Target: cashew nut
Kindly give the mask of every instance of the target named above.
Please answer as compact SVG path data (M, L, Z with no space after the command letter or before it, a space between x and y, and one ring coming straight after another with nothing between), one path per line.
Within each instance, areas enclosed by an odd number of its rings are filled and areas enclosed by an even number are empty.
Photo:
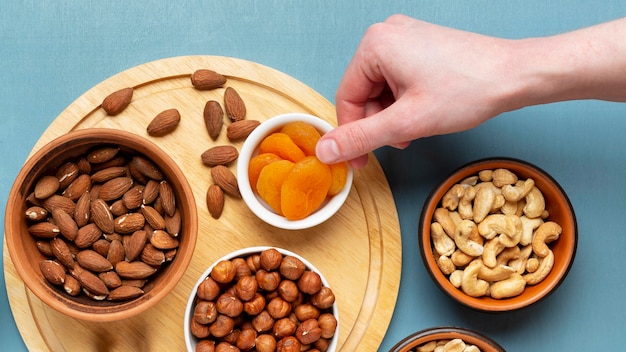
M465 192L459 201L458 208L458 213L462 219L472 219L474 214L472 201L474 200L476 193L475 187L469 186L465 190Z
M492 184L490 183L481 183L475 187L476 189L476 194L474 198L473 209L473 219L478 223L482 222L487 215L488 215L492 208L496 197L496 193Z
M551 270L554 264L554 256L553 252L549 249L549 253L543 258L539 260L539 267L535 272L527 274L523 276L526 281L527 285L534 285L540 282L547 277Z
M510 227L514 228L514 232L507 232L503 233L499 236L499 240L507 247L512 247L517 246L521 238L523 233L522 224L520 218L514 215L505 215L506 221L511 223Z
M521 216L520 219L522 223L522 227L523 231L522 237L520 240L521 245L525 246L531 243L533 238L534 232L540 225L544 223L544 220L541 218L533 218L531 219L525 216Z
M465 187L460 184L456 184L448 190L442 198L442 206L452 211L456 210L460 200L463 196L465 192Z
M463 352L481 352L481 350L475 345L468 345Z
M497 299L512 297L516 296L520 294L524 291L526 284L526 280L519 273L513 273L509 278L496 282L492 284L490 290L490 294L492 298Z
M558 239L560 235L562 230L561 226L551 220L540 225L535 232L532 242L533 252L539 257L545 257L550 252L550 248L546 244Z
M448 275L452 273L452 272L456 270L456 266L453 263L450 258L444 255L442 255L437 259L437 263L439 268L442 272L444 275Z
M443 229L440 223L436 222L432 222L430 227L431 237L436 253L441 255L450 256L456 249L456 245L453 239L448 236Z
M507 201L516 202L520 200L526 196L532 189L535 185L534 179L529 178L523 181L519 181L514 185L506 185L502 187L502 191L503 195Z
M464 185L473 186L477 184L479 177L474 175L475 176L471 176L467 177L459 182L460 184Z
M533 258L529 258L526 264L526 270L528 273L532 273L536 271L539 267L539 259L535 257L531 257Z
M478 278L489 282L494 282L503 280L508 278L516 271L512 267L503 265L499 265L494 268L489 268L483 265L480 271L479 270Z
M497 234L505 234L509 237L513 237L517 236L517 221L519 221L518 217L514 215L495 214L491 214L486 217L483 221L478 224L478 233L486 239L490 239L494 238Z
M521 250L518 246L514 246L516 247L510 247L503 250L496 258L497 261L497 265L508 265L509 261L519 258Z
M461 339L460 338L456 338L451 340L444 345L444 352L462 352L465 350L466 346L465 342Z
M431 341L421 346L418 346L416 352L433 352L437 346L437 342L435 341Z
M456 225L453 220L450 216L448 209L444 208L437 208L434 212L433 217L434 221L439 222L443 228L446 234L452 238L454 238Z
M463 220L459 214L458 211L450 211L448 214L453 223L454 223L456 229L456 225L457 225Z
M501 252L506 248L502 242L498 238L494 238L488 241L487 241L483 248L484 248L482 256L482 260L484 265L490 268L496 267L497 263L497 255ZM511 248L516 248L515 246Z
M477 227L475 223L469 220L462 220L456 227L454 238L455 243L459 249L469 255L474 257L482 255L483 251L483 246L470 238L478 236L478 231Z
M461 288L463 292L470 296L474 297L478 297L486 295L489 290L489 284L486 280L478 279L478 274L483 266L482 262L479 260L474 260L464 269L462 279Z
M493 170L480 170L478 174L479 179L483 182L491 182L492 180Z
M492 178L493 183L496 187L500 188L506 185L510 185L515 184L518 180L517 175L507 169L501 168L493 171Z
M527 261L530 256L532 253L532 245L528 245L522 248L521 249L518 258L511 260L508 265L514 268L517 273L522 274L524 273L526 266Z
M450 274L449 279L450 282L454 287L459 288L461 287L463 272L463 270L455 270Z
M518 202L514 202L510 201L507 200L502 206L500 209L501 212L506 215L507 214L516 215L518 208Z
M451 259L454 264L458 267L463 267L465 266L475 258L476 257L467 254L459 249L458 249L451 255Z
M531 191L527 194L525 198L526 200L526 204L523 209L524 213L527 217L532 218L541 217L544 212L545 208L545 200L541 191L535 186L534 186Z

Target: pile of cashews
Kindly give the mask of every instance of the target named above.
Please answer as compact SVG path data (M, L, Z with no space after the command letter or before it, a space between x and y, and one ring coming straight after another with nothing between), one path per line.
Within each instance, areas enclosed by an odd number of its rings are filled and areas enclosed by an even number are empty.
M482 352L477 346L467 343L461 339L456 338L449 340L437 340L426 343L417 347L415 352Z
M448 278L452 285L472 297L488 296L497 299L514 297L521 294L528 285L536 285L546 278L554 266L554 254L548 244L558 239L562 230L560 225L553 221L549 221L543 194L536 186L532 178L522 180L513 172L504 168L484 170L457 183L448 190L443 197L440 205L434 212L430 228L431 239L437 264L440 269Z

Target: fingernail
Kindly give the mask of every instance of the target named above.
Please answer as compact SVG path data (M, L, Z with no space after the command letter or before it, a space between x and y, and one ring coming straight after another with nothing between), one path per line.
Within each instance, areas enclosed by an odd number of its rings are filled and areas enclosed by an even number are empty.
M332 163L336 162L340 159L341 155L339 151L338 145L334 139L323 139L318 142L316 149L317 156L323 163Z

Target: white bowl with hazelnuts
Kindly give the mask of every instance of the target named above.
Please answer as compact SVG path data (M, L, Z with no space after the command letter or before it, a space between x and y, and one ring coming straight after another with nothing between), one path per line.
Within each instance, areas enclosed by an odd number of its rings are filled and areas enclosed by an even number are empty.
M339 317L334 294L324 276L309 261L297 254L282 248L259 246L240 249L226 255L216 261L201 275L190 294L185 311L184 330L187 352L229 350L234 347L242 351L254 349L259 352L280 350L289 351L336 351L339 333Z

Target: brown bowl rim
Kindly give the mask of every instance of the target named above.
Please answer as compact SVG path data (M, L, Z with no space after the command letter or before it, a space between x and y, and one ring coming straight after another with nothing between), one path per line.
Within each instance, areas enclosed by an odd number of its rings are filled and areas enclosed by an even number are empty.
M429 275L435 284L445 293L458 302L475 310L494 313L519 310L537 303L547 298L562 284L573 265L577 249L578 239L578 231L575 211L566 193L557 181L543 169L529 162L520 159L509 157L490 157L469 162L457 168L444 178L431 192L426 199L422 211L418 228L418 236L419 248L423 263ZM549 277L554 280L546 280L530 288L534 295L525 299L521 299L530 287L527 287L522 295L508 299L494 299L487 297L480 297L476 298L466 295L452 285L443 274L439 271L434 259L431 246L429 229L425 228L425 221L433 216L429 206L433 204L438 204L444 192L453 184L468 176L475 174L475 172L467 172L467 170L480 170L486 168L482 166L497 163L514 168L524 168L541 176L541 182L545 182L556 190L558 201L571 216L567 216L572 232L562 233L561 237L571 236L566 254L567 265L559 267L555 266Z
M103 322L124 319L141 313L155 305L169 293L185 274L186 269L191 261L196 244L198 228L198 218L195 198L191 187L183 172L173 158L153 142L137 134L113 128L88 128L69 132L53 139L37 150L28 158L16 177L8 197L5 215L5 239L9 253L18 274L29 290L44 303L59 312L78 319ZM19 227L24 218L21 211L25 209L25 203L21 202L28 194L30 188L25 183L34 172L46 171L46 163L42 161L51 152L55 153L55 157L64 153L62 149L62 145L75 149L98 144L118 144L144 155L155 162L166 176L168 180L174 178L181 184L175 188L182 189L182 194L177 193L177 199L188 211L190 222L185 224L186 248L182 255L178 253L176 257L156 279L164 285L157 291L151 289L138 298L129 301L91 306L62 294L59 289L47 283L41 274L30 275L38 270L17 256L17 251L24 251L25 245L21 237L24 233L12 229ZM169 273L173 275L167 279L160 278Z
M388 351L391 352L402 352L434 340L451 339L459 338L466 342L477 346L484 352L507 352L504 348L492 339L476 331L466 328L454 326L438 326L440 327L427 328L413 333L401 340Z

